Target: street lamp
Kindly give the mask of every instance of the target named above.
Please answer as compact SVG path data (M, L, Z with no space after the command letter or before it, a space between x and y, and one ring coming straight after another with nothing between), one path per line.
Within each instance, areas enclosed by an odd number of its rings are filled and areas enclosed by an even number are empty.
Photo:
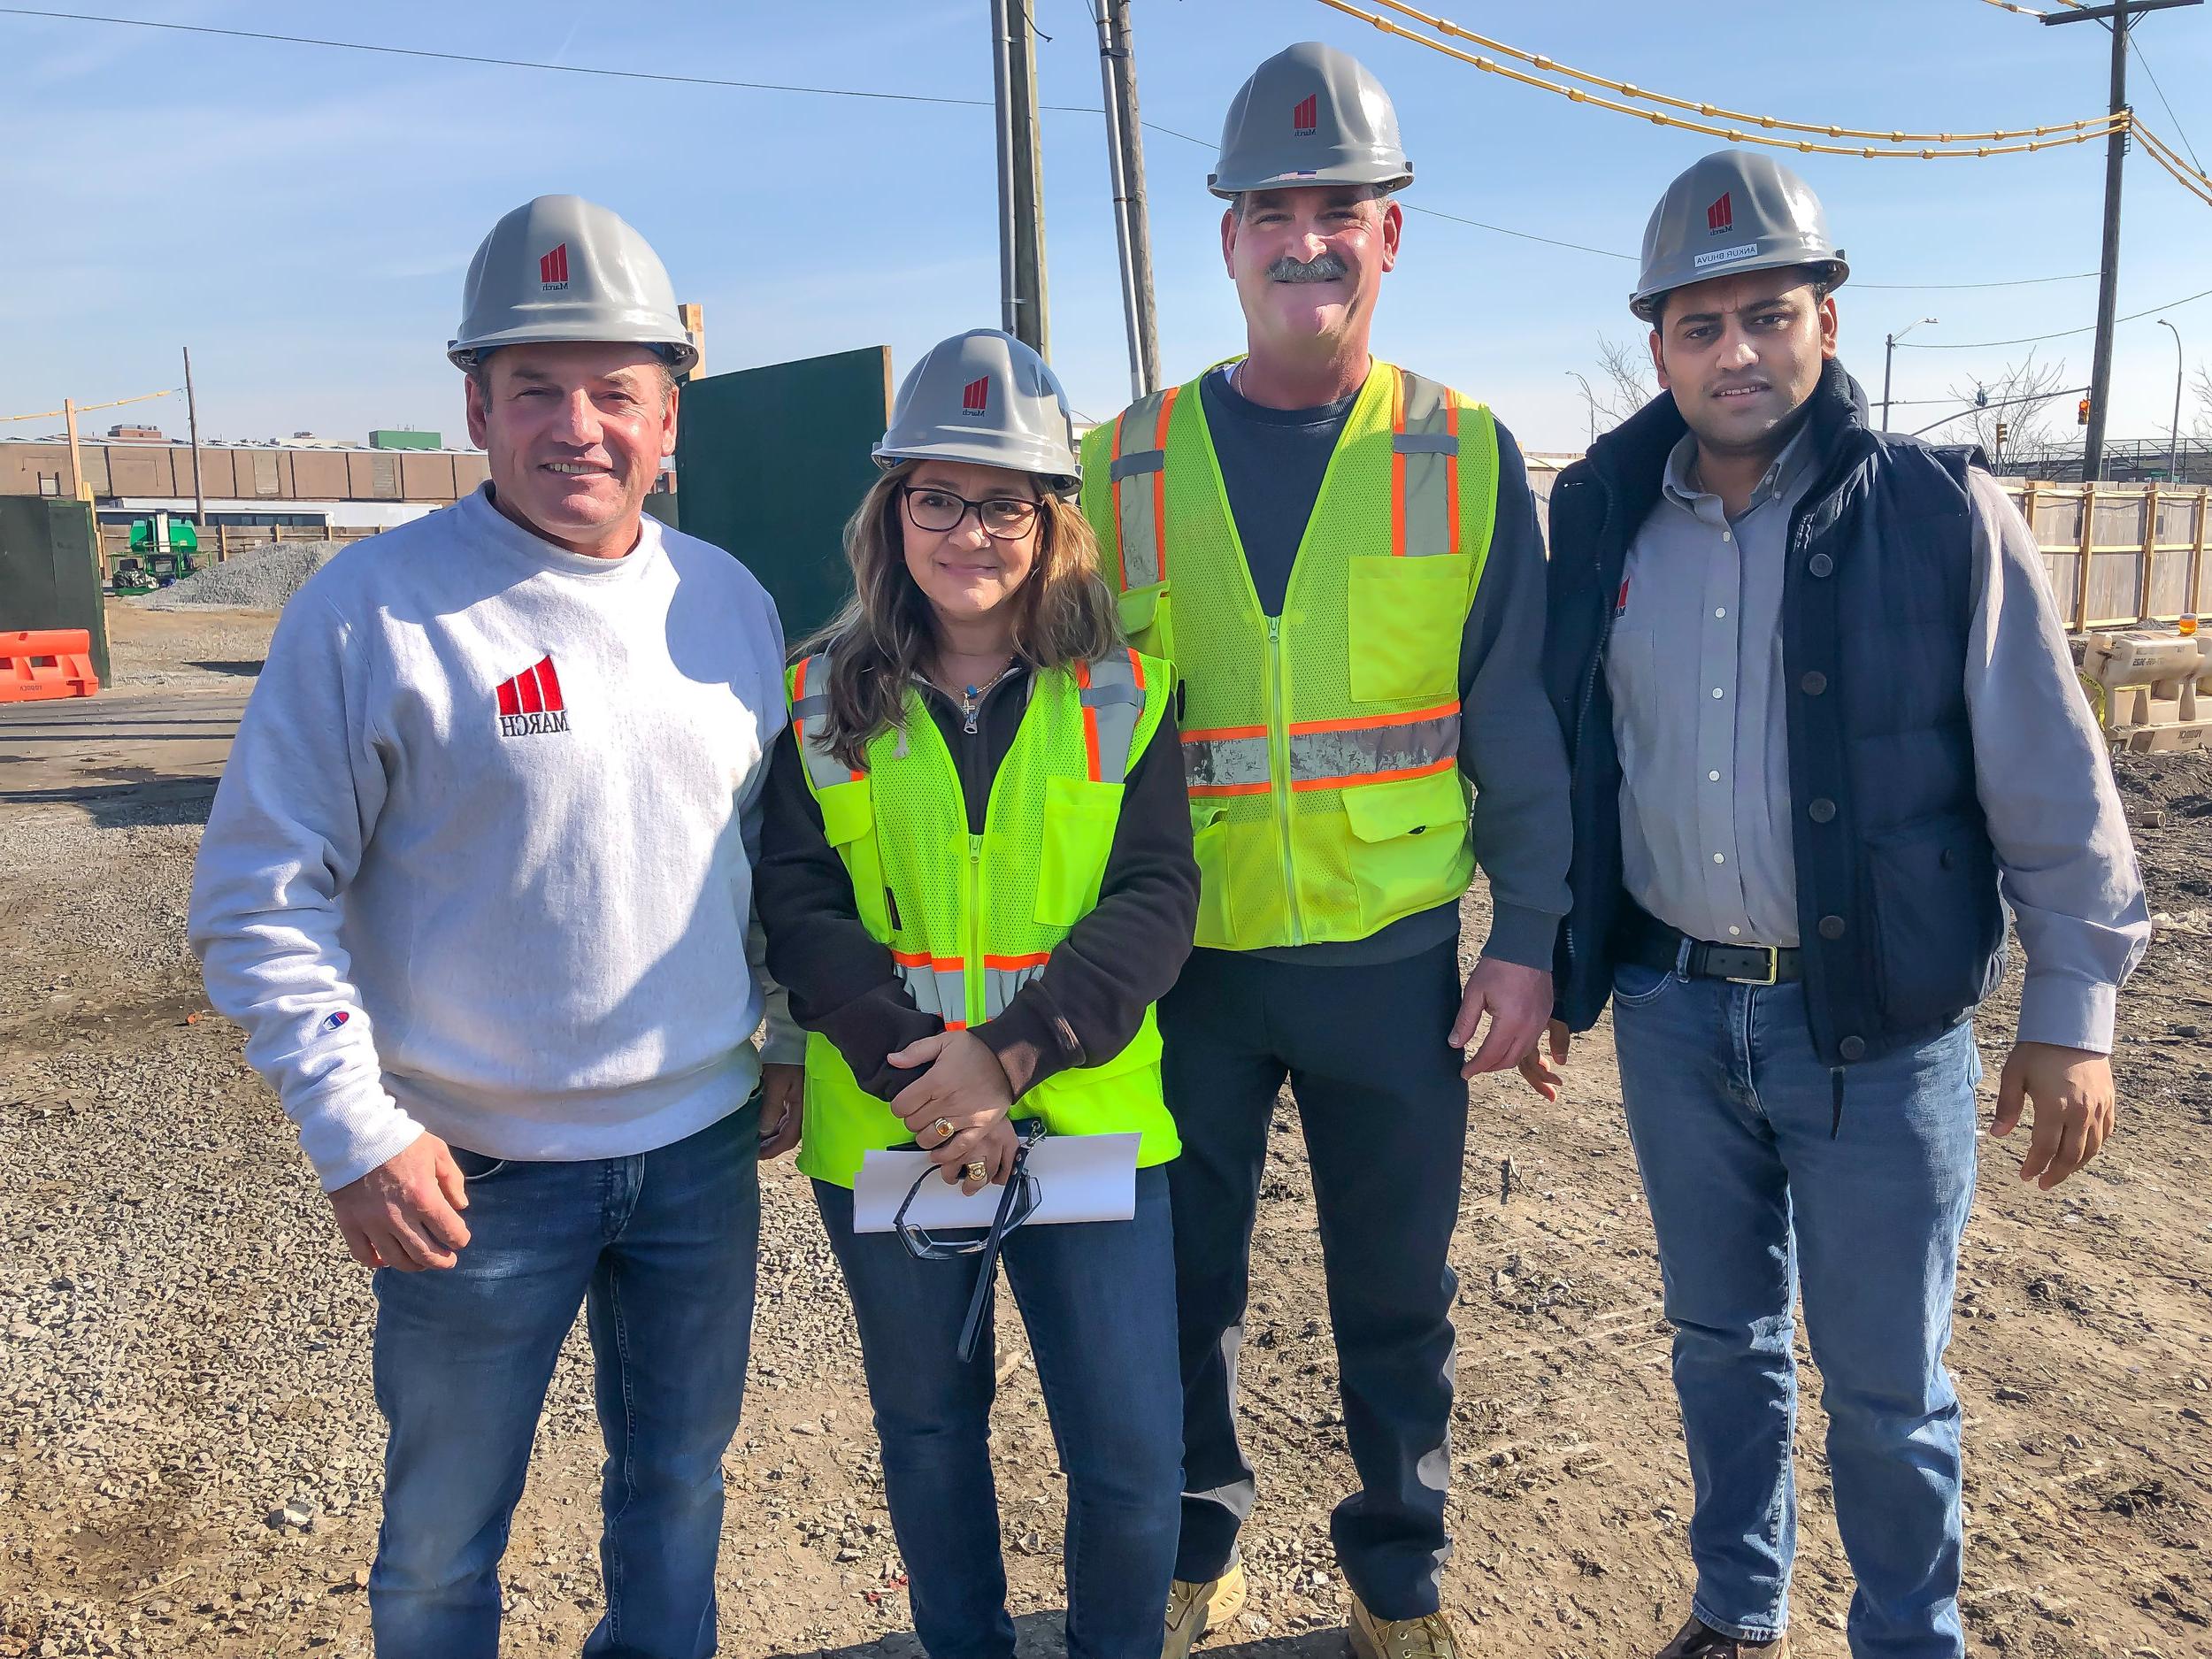
M1895 346L1920 325L1936 325L1939 319L1932 317L1924 317L1909 325L1901 331L1886 336L1885 373L1881 422L1884 432L1888 430L1891 403L1892 370Z
M2177 484L2181 481L2178 472L2178 425L2185 373L2185 365L2181 340L2177 328L2167 319L2160 319L2158 324L2168 327L2176 339L2177 365L2173 420L2170 446L2169 482Z

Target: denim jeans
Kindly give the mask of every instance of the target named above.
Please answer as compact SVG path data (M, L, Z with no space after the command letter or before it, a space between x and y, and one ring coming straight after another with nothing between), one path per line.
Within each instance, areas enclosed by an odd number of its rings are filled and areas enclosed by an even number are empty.
M583 1651L611 1659L700 1659L717 1646L715 1575L724 1498L721 1459L737 1425L749 1342L758 1226L757 1103L679 1142L643 1155L578 1162L500 1162L456 1148L468 1182L470 1242L450 1271L376 1271L375 1396L389 1426L383 1521L368 1590L376 1651L393 1659L496 1659L502 1611L497 1572L554 1363L582 1304L595 1356L596 1404L605 1445L601 1552L607 1609Z
M1157 1659L1174 1558L1181 1477L1181 1394L1178 1378L1172 1239L1164 1170L1140 1170L1132 1221L1025 1226L1008 1234L1002 1255L1026 1330L1068 1489L1066 1650L1071 1659ZM855 1234L851 1190L816 1181L817 1202L855 1307L895 1532L906 1564L914 1629L930 1659L1011 1659L1014 1650L988 1440L995 1370L988 1329L967 1363L955 1351L979 1264L976 1257L918 1262L894 1233Z
M1793 1286L1801 1292L1809 1346L1821 1371L1837 1523L1856 1582L1847 1627L1854 1659L1955 1659L1964 1652L1957 1601L1962 1557L1959 1404L1944 1365L1958 1251L1974 1191L1978 1061L1970 1023L1916 1047L1847 1068L1840 1125L1834 1117L1832 1073L1810 1046L1803 986L1747 987L1623 965L1615 979L1614 1018L1627 1121L1657 1235L1678 1394L1696 1496L1690 1542L1699 1579L1693 1611L1709 1625L1745 1640L1766 1641L1785 1629L1796 1525Z

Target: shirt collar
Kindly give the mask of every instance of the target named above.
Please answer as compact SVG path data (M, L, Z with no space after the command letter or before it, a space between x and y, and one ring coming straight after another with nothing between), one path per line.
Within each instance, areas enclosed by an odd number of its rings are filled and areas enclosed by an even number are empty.
M1770 501L1786 495L1802 477L1810 462L1813 449L1810 422L1806 420L1777 457L1753 491L1746 514ZM1692 478L1697 455L1697 442L1694 434L1686 433L1668 455L1663 486L1667 498L1695 514L1701 504L1709 503L1717 513L1719 510L1719 497L1700 488Z

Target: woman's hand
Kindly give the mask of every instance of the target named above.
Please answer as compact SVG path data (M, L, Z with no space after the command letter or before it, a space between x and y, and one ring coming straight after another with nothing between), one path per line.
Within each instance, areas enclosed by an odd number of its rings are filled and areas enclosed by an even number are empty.
M801 1065L766 1063L762 1069L762 1107L760 1118L758 1156L762 1162L771 1161L792 1150L800 1141L803 1121L804 1067Z
M984 1156L988 1131L995 1125L1003 1126L1012 1102L1012 1087L995 1054L979 1038L963 1031L934 1033L887 1056L892 1064L903 1068L927 1067L921 1076L903 1088L890 1104L933 1164L951 1171Z
M964 1194L972 1195L988 1186L1002 1186L1010 1177L1021 1140L1010 1118L1002 1116L978 1133L982 1137L970 1156L958 1165L944 1168L943 1178L949 1185L956 1180ZM972 1179L970 1172L979 1164L987 1171L982 1180Z

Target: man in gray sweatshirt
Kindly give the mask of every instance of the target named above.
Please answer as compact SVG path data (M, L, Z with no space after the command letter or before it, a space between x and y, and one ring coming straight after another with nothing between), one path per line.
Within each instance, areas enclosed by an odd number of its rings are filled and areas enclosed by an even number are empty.
M748 944L764 756L783 723L780 631L771 600L738 562L641 512L677 427L676 375L695 359L659 259L618 217L572 196L546 196L506 215L475 255L452 359L466 371L469 432L490 457L485 489L337 557L287 606L215 801L196 874L189 928L216 1007L247 1031L249 1059L280 1094L355 1260L376 1271L375 1394L388 1424L384 1524L368 1591L379 1653L495 1658L502 1602L496 1574L553 1364L580 1305L587 1307L605 1445L604 1615L586 1652L687 1659L713 1651L722 1455L738 1421L754 1287L764 986Z

